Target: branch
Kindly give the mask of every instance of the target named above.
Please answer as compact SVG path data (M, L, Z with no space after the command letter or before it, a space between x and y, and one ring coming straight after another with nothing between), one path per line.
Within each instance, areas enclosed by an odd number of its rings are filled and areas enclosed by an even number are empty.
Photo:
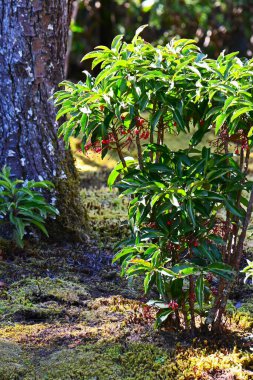
M137 147L138 159L139 165L141 170L143 170L143 164L142 151L141 147L139 134L137 134L136 137L136 143Z
M127 167L123 154L121 149L121 145L120 145L118 137L114 126L112 128L113 136L115 140L117 151L119 157L124 167Z
M243 250L243 246L246 236L247 230L249 225L252 212L253 208L253 186L252 188L247 209L245 218L243 224L242 229L238 242L236 251L237 255L236 259L235 264L236 269L238 270L240 263Z

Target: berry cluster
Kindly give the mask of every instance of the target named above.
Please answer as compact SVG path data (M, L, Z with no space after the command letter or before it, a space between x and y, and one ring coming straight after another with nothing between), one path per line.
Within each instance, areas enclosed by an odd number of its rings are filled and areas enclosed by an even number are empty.
M156 222L149 222L147 225L147 227L154 229L157 229L158 226L157 226Z
M131 146L137 135L140 139L147 140L151 134L145 125L145 119L139 116L135 116L135 128L128 129L124 126L125 116L121 114L121 119L122 123L119 127L115 125L114 129L114 133L108 133L108 136L107 136L100 140L100 139L94 142L88 142L84 148L86 152L91 151L95 153L101 153L103 149L113 149L116 142L120 144L121 148L125 148L130 149ZM103 112L105 107L101 105L99 109Z
M177 310L179 306L177 302L173 300L169 302L168 307L172 309L173 310Z
M175 252L179 251L180 247L180 245L172 242L170 241L168 241L167 244L167 250L170 252Z
M101 140L97 140L94 142L88 142L84 147L85 151L87 152L91 150L92 151L97 154L101 153L103 148L105 148L105 147L110 149L112 147L109 145L115 143L115 139L113 134L111 133L109 133L107 137Z
M139 136L139 138L145 140L149 138L150 134L149 130L144 126L145 120L139 116L135 117L135 128L126 130L123 124L118 129L118 131L121 136L128 135L126 139L123 144L123 147L127 147L127 149L129 149L133 141L136 136ZM124 116L121 116L121 119L124 123L125 118Z
M242 129L239 130L234 134L230 136L227 128L223 127L220 132L218 138L212 142L212 145L215 146L220 149L229 142L232 143L236 144L235 154L240 154L240 146L242 150L248 150L249 148L249 141L247 136L247 132Z
M233 225L227 225L226 221L221 220L217 220L216 225L213 227L212 232L214 234L222 238L224 238L228 230L228 228L231 233L232 231Z

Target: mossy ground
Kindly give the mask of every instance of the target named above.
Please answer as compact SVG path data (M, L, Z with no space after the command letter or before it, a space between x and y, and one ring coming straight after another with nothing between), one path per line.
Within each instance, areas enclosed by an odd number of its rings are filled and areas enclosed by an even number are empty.
M119 268L111 263L113 245L129 233L126 223L127 200L119 200L116 191L110 192L106 185L108 167L102 167L99 160L93 164L85 161L86 168L81 174L81 181L84 187L80 196L89 214L90 238L89 243L55 244L40 243L36 245L26 243L24 251L13 250L14 247L2 246L4 260L0 261L0 335L0 380L154 380L167 380L252 379L253 373L252 337L253 317L253 309L250 288L239 283L235 293L235 302L231 303L227 321L227 332L216 337L207 335L194 338L176 331L173 326L157 332L153 327L155 312L145 306L145 299L140 281L129 283L119 276Z

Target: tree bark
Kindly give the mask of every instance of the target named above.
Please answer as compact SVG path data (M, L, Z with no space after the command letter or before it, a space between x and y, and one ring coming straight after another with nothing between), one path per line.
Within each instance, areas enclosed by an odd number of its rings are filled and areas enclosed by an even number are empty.
M60 214L59 218L50 228L51 235L57 235L60 239L80 236L80 232L84 224L85 215L82 209L79 197L79 185L71 154L65 150L63 142L58 140L57 135L58 124L54 121L56 112L52 100L48 100L56 90L58 85L64 78L64 68L72 4L72 0L0 0L0 170L5 164L11 168L13 176L18 178L40 180L51 180L55 185L55 192L50 201L57 204Z

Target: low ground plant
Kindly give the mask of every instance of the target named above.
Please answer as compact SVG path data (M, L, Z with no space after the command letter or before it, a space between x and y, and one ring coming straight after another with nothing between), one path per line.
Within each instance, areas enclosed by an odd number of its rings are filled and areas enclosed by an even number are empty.
M11 169L5 166L0 173L0 228L2 224L8 232L9 237L15 241L18 246L23 247L24 236L28 228L34 227L38 229L48 236L48 234L45 226L46 218L49 216L55 216L59 213L56 208L48 203L44 196L39 191L42 189L50 190L53 188L53 184L48 181L42 181L38 182L32 181L25 181L11 178Z

